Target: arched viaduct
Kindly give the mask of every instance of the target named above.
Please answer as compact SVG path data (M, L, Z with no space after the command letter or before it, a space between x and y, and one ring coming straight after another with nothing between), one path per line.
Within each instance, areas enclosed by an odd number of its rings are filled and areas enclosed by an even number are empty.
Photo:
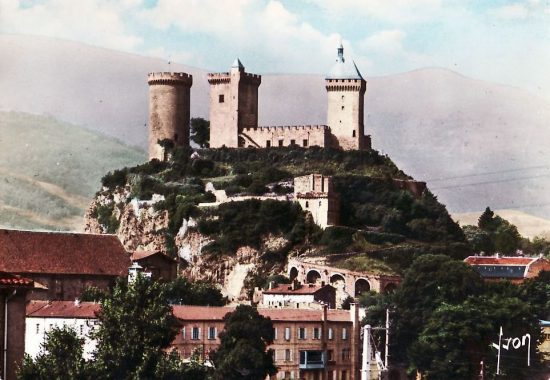
M297 259L290 259L288 263L287 275L291 280L295 279L302 283L318 283L330 284L345 291L345 292L354 297L358 297L362 293L370 290L383 293L393 291L400 282L401 278L395 275L375 274L374 273L353 271L301 261Z

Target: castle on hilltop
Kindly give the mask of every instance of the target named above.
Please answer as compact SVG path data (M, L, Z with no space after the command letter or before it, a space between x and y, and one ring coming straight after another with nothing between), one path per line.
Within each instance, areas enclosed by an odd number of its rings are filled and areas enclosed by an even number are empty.
M328 96L327 121L326 125L266 126L258 126L258 89L261 83L261 75L247 73L238 57L234 62L229 73L208 73L208 81L210 85L210 148L229 147L247 147L264 148L296 145L304 147L316 146L329 147L346 150L371 150L370 136L364 134L364 97L366 90L366 82L354 62L345 62L343 44L339 44L336 62L325 80L325 86ZM168 73L150 73L148 77L149 89L149 159L165 159L164 149L157 142L167 139L180 146L189 146L190 96L192 76L185 73Z

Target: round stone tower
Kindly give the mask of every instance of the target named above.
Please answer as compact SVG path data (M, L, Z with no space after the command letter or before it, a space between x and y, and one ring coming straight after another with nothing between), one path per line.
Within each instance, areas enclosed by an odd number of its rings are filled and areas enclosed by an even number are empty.
M148 77L149 91L149 141L148 148L150 160L154 158L161 160L166 160L165 150L157 141L167 139L172 141L176 145L185 146L189 145L190 101L190 88L192 84L192 76L186 73L157 72L159 73L149 73Z

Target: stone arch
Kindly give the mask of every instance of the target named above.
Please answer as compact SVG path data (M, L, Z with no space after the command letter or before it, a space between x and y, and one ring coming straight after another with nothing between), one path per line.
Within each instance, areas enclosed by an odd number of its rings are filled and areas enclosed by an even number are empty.
M355 297L359 297L362 293L370 291L371 287L371 286L368 280L364 278L360 278L355 281Z
M310 269L307 273L306 278L306 282L312 284L313 284L317 282L321 279L321 275L319 271L314 269Z
M338 273L332 273L329 279L329 283L336 288L344 288L345 286L345 278L342 274Z
M289 278L292 282L293 281L298 277L299 272L297 268L292 266L289 272Z
M389 283L385 285L384 289L384 293L393 293L397 287L397 284L393 283Z

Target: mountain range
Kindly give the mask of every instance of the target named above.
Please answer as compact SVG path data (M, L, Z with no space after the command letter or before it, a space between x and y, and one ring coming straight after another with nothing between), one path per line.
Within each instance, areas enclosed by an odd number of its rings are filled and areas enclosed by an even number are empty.
M549 142L550 103L522 89L476 80L445 69L426 68L383 77L372 77L362 72L368 83L365 105L365 129L372 137L374 148L390 156L400 168L418 180L425 180L432 191L453 212L477 212L485 208L521 210L545 218L550 218L550 161ZM125 144L144 149L147 136L147 73L154 71L183 71L193 75L191 106L192 116L208 117L209 90L205 70L152 58L104 49L73 42L32 36L0 35L0 111L16 111L48 116L114 138ZM326 94L323 75L271 74L263 74L260 88L259 119L261 125L324 124L326 116ZM227 71L235 57L228 57L216 70ZM256 73L253 67L246 67L246 57L240 57L248 72ZM15 141L23 147L29 141ZM22 148L17 154L26 155Z

